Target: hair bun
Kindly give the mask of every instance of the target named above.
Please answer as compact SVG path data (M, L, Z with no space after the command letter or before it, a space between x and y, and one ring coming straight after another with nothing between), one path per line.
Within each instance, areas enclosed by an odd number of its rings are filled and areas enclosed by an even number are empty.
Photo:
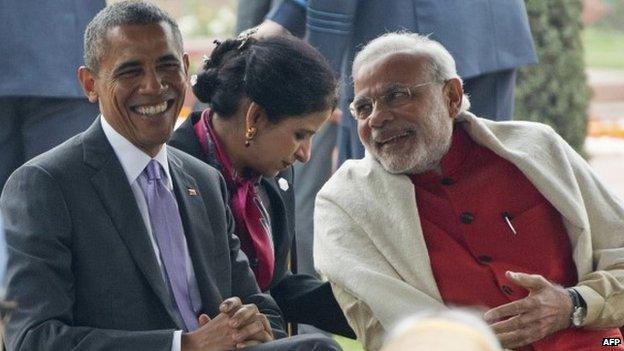
M197 75L197 79L194 85L192 86L193 92L198 99L200 101L204 103L210 103L215 92L219 85L218 74L217 69L209 69L204 71Z

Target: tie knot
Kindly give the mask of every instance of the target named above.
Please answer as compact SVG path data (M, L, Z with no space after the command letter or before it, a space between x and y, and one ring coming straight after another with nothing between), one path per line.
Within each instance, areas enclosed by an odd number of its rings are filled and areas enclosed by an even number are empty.
M148 180L160 180L161 178L161 168L159 164L156 160L151 160L146 167L145 170Z

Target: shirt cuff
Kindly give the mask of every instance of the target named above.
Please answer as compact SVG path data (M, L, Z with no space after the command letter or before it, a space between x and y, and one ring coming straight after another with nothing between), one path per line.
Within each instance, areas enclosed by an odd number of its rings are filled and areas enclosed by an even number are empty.
M172 344L171 349L171 351L181 351L181 341L182 331L180 330L176 330L178 331L174 331Z

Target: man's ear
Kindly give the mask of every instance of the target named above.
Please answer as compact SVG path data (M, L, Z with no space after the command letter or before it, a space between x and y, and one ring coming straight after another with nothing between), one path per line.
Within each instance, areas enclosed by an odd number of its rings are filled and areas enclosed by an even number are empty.
M98 94L95 88L96 82L97 77L90 69L85 66L81 66L78 70L78 78L85 94L88 99L91 103L98 103Z
M462 103L463 97L463 89L461 80L458 78L451 78L445 83L444 90L445 95L450 118L455 118L459 114Z

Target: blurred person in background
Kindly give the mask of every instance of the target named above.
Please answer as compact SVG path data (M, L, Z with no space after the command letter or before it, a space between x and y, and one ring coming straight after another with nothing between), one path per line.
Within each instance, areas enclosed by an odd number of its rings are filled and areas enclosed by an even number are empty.
M10 174L25 161L48 150L87 128L98 115L98 106L90 103L85 97L76 76L77 67L83 64L83 34L88 22L105 6L105 0L55 1L27 1L7 0L0 3L0 46L3 50L0 59L0 142L0 192Z
M235 221L235 231L241 241L242 249L248 257L261 291L268 291L274 297L288 322L311 324L326 331L351 337L354 335L334 298L330 285L310 275L292 274L289 267L290 249L295 238L294 217L293 165L296 161L304 163L310 160L312 137L336 107L336 82L326 61L313 47L298 39L290 37L275 37L258 40L247 35L217 43L192 88L199 101L207 103L211 107L201 112L194 112L173 134L170 144L217 168L225 178L230 197L229 202Z
M399 322L390 332L381 351L428 351L432 350L439 351L502 351L500 344L493 332L485 322L472 311L459 309L451 309L432 312L424 312Z

